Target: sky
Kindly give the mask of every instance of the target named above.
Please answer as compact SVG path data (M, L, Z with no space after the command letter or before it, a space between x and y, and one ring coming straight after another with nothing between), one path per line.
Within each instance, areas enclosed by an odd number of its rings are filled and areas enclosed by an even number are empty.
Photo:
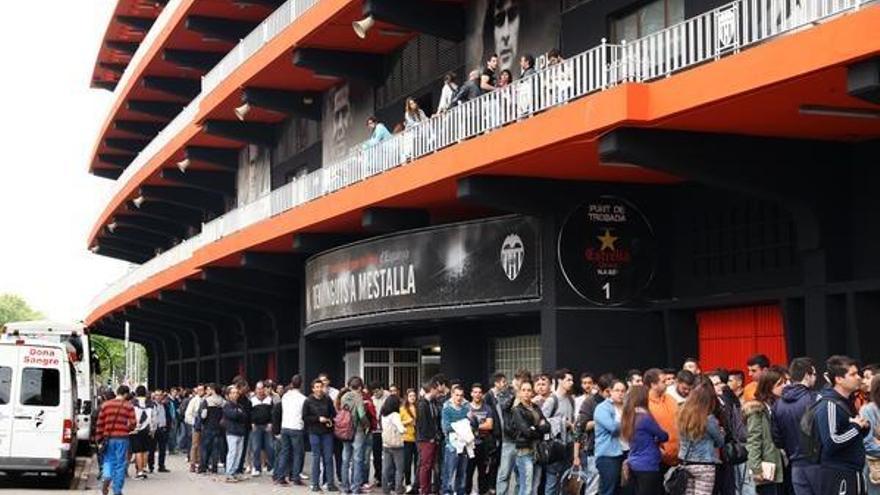
M51 0L47 2L10 2L0 19L0 59L3 69L0 85L3 112L0 121L0 219L0 293L15 293L25 298L32 307L52 319L79 320L84 318L90 301L108 284L125 273L130 264L90 253L86 244L91 227L110 198L112 181L90 175L87 170L93 146L112 103L112 94L106 90L90 89L89 84L99 45L115 4L115 0L95 0L81 1Z

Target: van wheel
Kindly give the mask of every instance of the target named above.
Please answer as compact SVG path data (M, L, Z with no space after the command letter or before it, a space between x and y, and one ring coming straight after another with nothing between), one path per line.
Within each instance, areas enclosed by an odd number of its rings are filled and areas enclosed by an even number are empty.
M92 444L88 441L78 441L77 445L76 456L79 457L88 457L92 455L93 451Z
M65 490L70 489L73 481L75 469L73 466L65 471L57 473L54 485L58 488Z

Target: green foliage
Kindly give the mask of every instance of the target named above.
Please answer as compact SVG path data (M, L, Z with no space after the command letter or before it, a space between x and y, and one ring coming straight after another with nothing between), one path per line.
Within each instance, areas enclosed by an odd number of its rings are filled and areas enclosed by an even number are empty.
M0 294L0 326L9 322L20 321L37 320L45 317L39 312L32 309L22 297L14 294Z
M125 378L125 365L126 361L124 340L93 334L91 338L92 345L99 359L102 373L96 378L100 384L114 386L122 382ZM141 365L138 371L138 377L145 379L147 375L147 362L146 353L142 346L138 344L132 343L135 347L136 351L140 356L139 361Z

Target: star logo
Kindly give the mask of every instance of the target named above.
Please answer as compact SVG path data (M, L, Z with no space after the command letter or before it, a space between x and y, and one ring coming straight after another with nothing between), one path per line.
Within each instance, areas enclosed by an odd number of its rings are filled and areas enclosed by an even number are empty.
M597 236L597 239L601 242L601 246L600 251L603 251L607 249L612 251L616 250L614 243L618 240L618 237L611 235L609 229L605 229L605 233L601 236Z

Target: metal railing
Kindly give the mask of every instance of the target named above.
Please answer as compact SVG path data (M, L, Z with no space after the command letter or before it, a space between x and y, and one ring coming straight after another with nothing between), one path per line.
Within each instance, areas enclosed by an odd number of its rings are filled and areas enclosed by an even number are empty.
M273 39L305 12L314 6L320 0L289 0L277 9L250 33L211 70L204 77L202 81L202 94L212 91L222 81L267 43Z
M465 140L532 116L537 113L621 83L653 80L735 52L747 46L857 8L869 2L862 0L738 0L630 43L608 44L603 40L601 45L504 87L452 108L375 145L363 147L279 188L251 203L231 211L204 225L201 233L149 261L116 281L95 298L90 310L136 284L188 258L196 249L298 206Z

